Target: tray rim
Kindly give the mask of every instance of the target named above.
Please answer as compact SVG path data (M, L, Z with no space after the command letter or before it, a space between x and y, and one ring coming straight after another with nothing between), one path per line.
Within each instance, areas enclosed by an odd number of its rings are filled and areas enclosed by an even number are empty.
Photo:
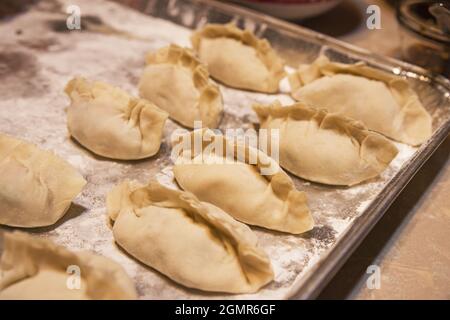
M450 133L450 118L440 125L426 143L422 144L412 157L402 167L364 211L355 220L343 234L332 249L331 247L322 259L315 265L301 278L295 281L293 287L287 295L288 299L315 299L327 284L331 280L376 224L418 171L438 148ZM262 22L276 28L296 33L317 41L322 45L343 51L350 55L363 60L372 60L379 64L401 67L401 74L407 74L411 77L425 77L423 80L442 87L447 92L443 95L450 100L450 80L441 75L429 71L423 68L397 59L378 54L298 25L291 22L285 21L251 9L238 6L234 4L221 2L217 0L186 0L192 3L196 3L232 14L248 18L258 22ZM411 76L410 71L416 75Z
M374 60L380 64L401 66L404 72L411 72L415 73L419 76L425 76L427 81L436 83L444 87L448 92L450 100L450 80L439 74L432 72L421 67L395 58L379 54L369 50L332 37L294 23L274 17L250 8L239 6L233 3L226 3L219 0L177 0L185 2L199 3L205 6L217 8L217 9L261 21L268 24L274 25L288 31L304 35L310 38L313 38L324 46L329 46L345 50L358 58L363 57Z

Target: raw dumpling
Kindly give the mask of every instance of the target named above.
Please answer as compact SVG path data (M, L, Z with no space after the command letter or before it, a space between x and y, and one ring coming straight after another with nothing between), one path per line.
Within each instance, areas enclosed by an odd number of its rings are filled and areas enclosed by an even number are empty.
M65 91L71 99L71 103L67 111L67 121L70 134L82 145L96 154L113 159L130 160L146 158L156 154L160 147L164 125L168 115L151 103L143 99L132 98L127 93L120 89L99 81L89 81L83 78L75 78L67 84Z
M69 207L72 201L80 192L86 183L83 177L68 163L51 152L40 149L33 144L0 134L0 224L19 227L35 227L48 226L53 224L62 217Z
M174 153L181 155L176 159L173 171L177 182L184 190L194 193L200 200L212 203L242 222L288 233L299 234L311 230L314 224L308 208L305 193L296 190L293 182L272 158L255 148L234 142L209 130L197 130L185 136L181 136L178 144L174 146ZM202 150L195 150L187 141L194 141L196 134L204 144ZM221 155L228 154L228 150L233 150L234 157L227 158ZM218 150L213 146L223 146L224 150Z
M207 64L211 76L229 86L237 88L269 93L276 93L279 89L279 82L285 75L283 61L272 48L269 42L265 39L259 39L251 32L247 30L242 30L231 24L222 25L220 24L208 24L202 29L195 32L191 39L193 47L198 54L201 60Z
M326 56L321 56L310 65L302 65L298 71L290 76L293 98L319 109L323 108L331 112L340 114L361 121L370 129L383 134L395 140L415 146L421 144L431 136L432 130L432 119L422 105L417 95L410 87L405 79L375 69L367 66L361 62L354 64L346 64L331 62Z
M190 193L167 188L152 180L146 187L134 181L125 181L110 192L107 198L107 208L109 216L114 222L113 232L116 242L135 258L161 272L175 281L188 287L208 291L238 293L247 293L254 292L272 280L273 276L270 261L266 255L257 245L257 238L247 226L236 221L220 209L208 203L201 202Z
M278 129L280 140L279 145L280 165L284 168L297 176L309 180L326 184L337 185L353 185L377 176L383 171L395 157L398 151L394 144L381 135L367 130L360 122L347 118L303 105L299 103L283 107L277 102L272 105L255 105L254 109L260 120L261 128L268 129Z
M206 66L201 63L190 49L184 48L175 45L171 45L161 49L155 53L148 54L146 61L147 65L141 78L139 85L140 96L154 103L159 107L168 112L171 118L185 126L190 128L194 128L194 121L202 121L202 126L214 128L218 126L223 108L222 99L219 88L210 80Z
M122 268L114 262L108 259L89 252L72 252L45 239L31 236L16 231L16 232L4 234L4 247L0 265L0 300L50 300L83 300L112 299L136 299L136 292L133 283Z

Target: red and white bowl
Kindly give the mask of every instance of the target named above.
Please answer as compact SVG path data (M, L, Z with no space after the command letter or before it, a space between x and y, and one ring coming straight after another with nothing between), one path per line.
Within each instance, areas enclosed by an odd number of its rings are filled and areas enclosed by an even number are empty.
M301 19L318 15L329 10L338 4L342 0L230 0L233 2L247 6L280 18L291 20Z

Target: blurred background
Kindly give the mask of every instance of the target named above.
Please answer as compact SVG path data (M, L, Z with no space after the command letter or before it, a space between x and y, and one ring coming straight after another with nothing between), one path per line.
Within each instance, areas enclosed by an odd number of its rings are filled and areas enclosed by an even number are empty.
M450 1L434 0L309 0L230 0L229 2L248 7L289 21L384 55L395 57L424 67L434 72L450 77ZM374 4L380 9L380 17L381 29L369 29L366 23L372 12Z
M356 45L377 53L394 57L424 67L430 71L450 77L450 0L219 0L246 7L274 16ZM44 2L50 5L52 1L30 0L0 0L0 16L11 16L25 10L34 4ZM373 15L380 13L376 25L380 28L371 29L367 27L368 20L373 21ZM140 0L111 0L116 2L131 3L136 3Z

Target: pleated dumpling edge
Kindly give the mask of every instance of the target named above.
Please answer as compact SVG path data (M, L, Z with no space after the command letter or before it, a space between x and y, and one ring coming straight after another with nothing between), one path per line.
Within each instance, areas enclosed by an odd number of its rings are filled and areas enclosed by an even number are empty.
M309 209L305 192L297 190L292 180L279 166L275 160L260 150L247 144L243 144L216 133L208 129L199 129L181 136L174 143L173 152L178 154L173 170L175 178L181 188L194 194L202 201L207 201L219 207L240 221L273 230L296 234L300 234L311 230L315 224ZM196 139L202 142L201 150L197 150L195 144ZM227 150L233 151L232 158Z
M289 75L289 81L291 85L292 95L296 100L306 103L315 108L324 109L361 121L369 128L397 141L416 146L426 141L432 135L432 118L421 103L417 94L410 86L406 79L368 66L363 62L358 62L354 64L348 64L332 62L325 56L321 55L313 63L301 65L296 72Z
M154 103L159 107L169 113L170 117L184 126L193 129L195 121L202 121L202 126L213 128L217 127L221 119L223 108L223 102L219 87L209 78L209 74L205 65L199 61L192 50L187 48L183 48L173 44L146 55L146 66L139 82L139 92L140 96Z
M263 250L258 247L256 235L245 225L235 220L218 208L208 203L201 202L193 195L187 192L168 188L153 180L144 186L137 182L126 180L112 189L107 198L107 211L113 223L113 233L117 243L139 260L187 287L216 292L241 293L250 293L255 292L273 279L273 273L269 259Z
M0 263L0 299L32 299L81 300L90 299L94 300L103 299L137 299L137 293L133 282L120 265L105 257L87 251L73 252L55 244L49 240L27 234L22 232L15 231L4 233L4 243L3 252Z
M259 39L251 31L239 29L232 23L227 24L208 24L201 29L194 32L191 38L191 42L200 59L207 64L210 73L212 77L231 87L268 93L276 93L279 89L279 82L285 75L284 66L284 62L278 55L266 39Z
M375 177L385 170L398 153L396 146L382 135L368 130L361 122L322 110L316 109L300 103L289 106L282 106L278 101L270 105L254 105L253 108L259 117L262 129L280 129L280 165L290 172L302 178L321 183L333 185L344 185L351 186Z
M65 91L71 101L67 111L67 124L69 132L80 144L95 154L109 158L123 160L132 160L141 159L153 156L159 151L163 134L164 127L168 114L147 100L132 97L122 89L100 81L91 81L81 77L76 77L66 84Z
M68 210L73 200L81 191L86 183L84 177L69 163L52 152L41 148L29 142L11 137L0 132L0 224L17 227L41 227L55 224Z

